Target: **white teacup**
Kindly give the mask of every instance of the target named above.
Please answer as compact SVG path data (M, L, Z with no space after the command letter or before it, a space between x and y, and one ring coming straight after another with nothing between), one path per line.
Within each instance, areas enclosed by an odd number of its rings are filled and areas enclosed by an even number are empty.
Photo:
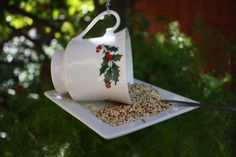
M109 100L117 101L129 104L131 103L128 87L128 83L133 83L133 72L132 55L130 38L129 33L127 28L115 33L114 32L120 24L120 16L115 12L111 10L108 13L116 17L116 23L114 27L106 29L105 35L101 37L87 39L83 39L83 37L94 25L97 21L103 19L108 12L107 11L103 12L96 17L81 34L72 39L66 47L65 52L59 51L53 55L51 63L51 73L54 86L57 92L62 94L68 92L72 99L80 101Z

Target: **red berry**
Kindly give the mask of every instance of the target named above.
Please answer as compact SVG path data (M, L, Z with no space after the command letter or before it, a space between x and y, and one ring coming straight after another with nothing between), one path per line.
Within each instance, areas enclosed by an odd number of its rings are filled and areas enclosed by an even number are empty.
M110 55L110 52L108 50L105 54L106 56Z
M96 53L100 53L98 52L102 49L102 45L98 45L96 48Z
M106 58L108 61L112 60L112 56L108 50L105 54Z
M112 55L109 55L108 58L109 61L112 60Z
M102 45L99 45L95 48L98 49L102 49Z
M106 88L111 88L111 82L107 82L106 84Z

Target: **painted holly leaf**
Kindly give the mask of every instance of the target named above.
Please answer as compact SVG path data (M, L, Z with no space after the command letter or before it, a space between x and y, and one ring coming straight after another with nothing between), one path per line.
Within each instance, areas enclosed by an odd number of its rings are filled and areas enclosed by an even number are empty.
M117 64L117 61L120 61L122 56L121 54L117 53L118 49L118 47L114 46L101 44L101 47L99 44L96 48L96 53L100 52L101 49L103 49L103 54L102 52L103 57L103 61L99 70L100 70L100 76L102 76L103 74L104 78L105 85L107 88L111 88L111 82L114 82L116 86L117 82L119 82L120 71L119 67L120 68Z
M109 66L108 63L109 62L104 55L103 60L103 61L101 65L100 72L100 76L106 71Z
M118 47L107 45L105 45L105 48L109 51L114 52L118 51Z
M119 75L120 69L119 71L119 66L114 63L113 62L112 69L112 80L115 82L115 86L119 80Z
M112 70L110 67L105 74L104 77L104 82L107 83L111 81L112 79Z
M112 57L113 60L116 61L120 61L120 60L122 56L123 55L117 54L113 54Z

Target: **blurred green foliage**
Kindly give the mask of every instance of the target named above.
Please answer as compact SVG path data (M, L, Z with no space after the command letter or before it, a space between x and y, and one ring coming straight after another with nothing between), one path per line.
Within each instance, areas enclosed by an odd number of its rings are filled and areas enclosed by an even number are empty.
M103 5L105 1L64 0L60 1L40 0L1 0L0 18L2 22L0 26L0 45L1 49L0 62L0 156L6 157L47 156L69 157L86 156L154 156L161 156L170 157L174 156L189 157L209 156L214 157L227 157L236 155L234 151L236 147L234 143L236 138L235 114L204 109L199 109L153 126L113 140L104 140L90 129L54 104L42 95L44 91L53 88L50 78L50 58L55 50L65 47L69 40L85 27L96 14L95 10ZM214 76L211 72L203 74L203 69L196 45L192 39L181 32L178 21L169 22L167 31L149 35L147 31L149 24L144 15L131 8L127 13L127 25L131 31L134 66L134 74L136 78L152 83L169 90L197 100L203 102L227 105L236 102L235 91L228 90L227 86L231 80L230 73L220 78ZM103 35L105 27L112 25L112 18L107 18L104 23L100 22L87 37ZM235 44L231 44L232 48L235 48Z

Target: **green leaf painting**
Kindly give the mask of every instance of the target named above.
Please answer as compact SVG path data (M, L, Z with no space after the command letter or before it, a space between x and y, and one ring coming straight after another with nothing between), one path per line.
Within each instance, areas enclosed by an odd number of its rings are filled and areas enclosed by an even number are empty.
M118 51L118 47L108 45L104 45L106 49L107 50L111 52L117 52Z
M98 45L96 48L96 53L101 53L103 56L103 60L101 64L100 71L100 76L102 76L104 77L104 81L106 88L110 88L112 87L112 83L113 81L116 86L119 81L120 72L120 68L117 64L117 62L121 60L122 56L122 55L117 52L119 50L118 47L109 45Z
M120 61L120 60L122 56L123 55L118 54L114 54L113 56L113 60L116 61Z

